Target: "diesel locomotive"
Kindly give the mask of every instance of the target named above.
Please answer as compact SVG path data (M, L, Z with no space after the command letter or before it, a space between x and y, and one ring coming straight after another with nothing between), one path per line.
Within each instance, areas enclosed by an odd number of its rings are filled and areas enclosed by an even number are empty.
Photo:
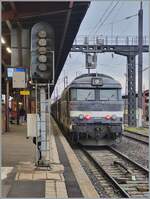
M60 99L59 99L52 104L51 109L52 114L56 121L63 126L65 132L70 138L76 142L81 142L87 144L93 143L100 145L110 145L121 139L122 132L123 128L123 103L121 93L121 84L117 81L111 77L103 74L90 73L92 74L87 74L81 75L74 80L63 92Z

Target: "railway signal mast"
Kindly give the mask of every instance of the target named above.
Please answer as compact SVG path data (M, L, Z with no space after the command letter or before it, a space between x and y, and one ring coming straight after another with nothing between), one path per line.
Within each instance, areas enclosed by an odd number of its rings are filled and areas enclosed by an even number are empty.
M36 164L39 166L49 166L50 164L50 148L49 144L50 134L50 103L51 105L50 98L50 86L55 84L54 83L54 30L49 24L44 22L39 22L41 23L37 23L32 27L31 34L31 76L33 84L35 84L36 106L36 113L35 117L36 125L36 135L33 135L34 139L36 138L36 146L37 150L36 157Z

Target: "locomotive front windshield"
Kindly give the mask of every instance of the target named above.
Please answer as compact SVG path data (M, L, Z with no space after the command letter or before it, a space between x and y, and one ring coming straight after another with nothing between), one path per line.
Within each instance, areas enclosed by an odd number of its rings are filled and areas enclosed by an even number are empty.
M71 92L71 100L74 101L88 101L95 100L95 90L93 89L72 89Z
M108 90L104 89L101 89L100 92L100 100L109 100L107 101L112 100L117 100L118 98L118 89L106 89Z
M102 101L112 101L119 100L119 90L121 89L83 89L77 88L79 89L71 89L71 101L95 101L93 100L97 101L101 100Z

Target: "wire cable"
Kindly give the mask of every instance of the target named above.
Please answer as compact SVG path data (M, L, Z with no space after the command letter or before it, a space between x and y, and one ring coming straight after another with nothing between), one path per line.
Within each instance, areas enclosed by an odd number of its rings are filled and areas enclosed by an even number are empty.
M115 8L118 4L120 0L118 0L115 5L114 5L106 16L103 21L99 26L95 32L95 34L98 32L108 18L111 14Z
M108 6L105 10L103 14L97 23L94 27L94 28L91 28L93 29L89 32L88 36L92 33L94 29L96 29L96 28L98 25L103 19L108 10L110 9L114 1L115 0L112 0Z

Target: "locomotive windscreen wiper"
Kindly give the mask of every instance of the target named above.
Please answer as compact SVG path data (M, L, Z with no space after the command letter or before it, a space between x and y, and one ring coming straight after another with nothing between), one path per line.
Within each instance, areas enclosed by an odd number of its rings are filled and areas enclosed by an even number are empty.
M85 96L85 100L88 100L88 97L90 97L92 93L92 91L90 91L87 96L86 98Z

